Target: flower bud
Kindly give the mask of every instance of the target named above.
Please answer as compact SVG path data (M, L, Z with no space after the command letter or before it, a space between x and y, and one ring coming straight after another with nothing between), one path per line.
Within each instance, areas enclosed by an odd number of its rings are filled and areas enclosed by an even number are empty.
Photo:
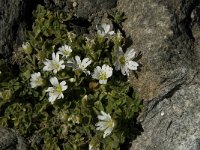
M72 83L73 83L77 80L75 78L71 78L68 80Z
M22 48L25 53L27 54L31 54L32 52L32 48L29 42L26 42L22 44Z
M2 98L4 100L11 100L9 99L13 96L12 95L10 90L6 90L2 92L0 92L0 98Z

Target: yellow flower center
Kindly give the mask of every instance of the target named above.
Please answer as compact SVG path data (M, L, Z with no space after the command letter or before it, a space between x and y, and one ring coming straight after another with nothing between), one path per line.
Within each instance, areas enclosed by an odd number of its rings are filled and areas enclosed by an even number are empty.
M109 128L113 128L114 124L113 120L111 118L107 123L107 127Z
M60 68L60 64L58 62L54 61L52 63L52 67L55 69L59 69Z
M70 55L71 52L67 50L65 50L64 53L64 55Z
M102 80L106 80L107 79L106 72L100 72L99 79Z
M43 83L43 79L41 78L37 78L39 79L35 80L35 84L40 85L44 84Z
M60 85L56 87L56 91L59 93L62 93L62 86Z
M125 65L125 63L126 61L124 56L123 56L119 58L119 62L123 65Z

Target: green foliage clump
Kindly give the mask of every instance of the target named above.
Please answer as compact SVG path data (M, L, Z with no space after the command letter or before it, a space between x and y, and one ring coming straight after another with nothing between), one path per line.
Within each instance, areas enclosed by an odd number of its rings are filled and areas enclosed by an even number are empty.
M18 53L13 56L14 60L19 64L19 75L14 75L7 70L4 63L0 61L0 85L1 89L0 94L0 126L6 126L18 129L21 134L28 139L28 143L32 149L65 150L78 150L93 149L109 150L120 149L120 145L124 143L126 138L131 138L131 130L129 127L142 108L139 100L136 96L126 76L124 76L118 71L113 71L112 76L107 80L107 84L101 84L96 79L91 76L97 66L107 65L114 68L114 52L125 43L125 39L116 28L115 30L118 34L104 35L97 34L91 39L81 35L77 35L70 29L70 23L73 19L73 15L60 11L50 11L39 5L34 14L35 20L32 30L28 32L28 36L27 43L20 48ZM52 53L56 53L59 48L66 44L73 50L68 58L62 58L64 62L65 68L59 69L56 73L44 69L44 62L50 61ZM104 129L100 131L95 128L98 121L98 116L103 112L110 115L112 124L111 133L103 138ZM67 89L62 91L62 86L52 88L57 92L63 93L63 98L58 99L58 97L52 102L50 102L51 93L46 90L53 85L49 81L52 77L56 77L59 82L63 81L67 84ZM92 63L87 66L87 70L83 70L67 66L69 60L73 61L76 56L82 58L88 58ZM33 74L40 72L41 78L39 86L35 87L30 85ZM116 15L112 15L111 18L115 23L121 23L120 18L124 18L123 14L117 13Z

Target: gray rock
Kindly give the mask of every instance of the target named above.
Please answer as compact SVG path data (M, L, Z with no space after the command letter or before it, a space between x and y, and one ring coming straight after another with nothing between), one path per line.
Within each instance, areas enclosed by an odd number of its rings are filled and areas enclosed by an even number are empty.
M137 138L132 144L131 150L176 150L200 150L200 127L199 129L200 121L200 88L199 83L191 83L188 85L184 85L180 87L180 89L175 92L172 97L166 98L161 101L152 109L148 112L142 124L144 131L142 135L137 137Z
M138 119L142 124L144 131L141 136L138 136L137 139L132 142L131 150L200 150L200 130L199 126L200 122L200 80L199 76L200 50L199 44L200 40L199 11L199 2L194 0L190 1L180 0L143 0L139 1L135 0L118 0L118 9L125 12L128 18L124 23L124 30L133 40L133 45L131 45L137 52L142 51L142 57L139 61L142 67L140 72L137 72L138 78L134 76L132 78L134 89L139 93L141 98L145 100L147 110L143 116Z
M20 17L22 14L22 10L23 4L22 6L23 1L21 0L12 0L8 2L7 0L1 0L0 3L1 14L0 25L0 32L1 30L0 37L0 55L1 55L5 58L6 58L11 55L11 53L16 45L16 43L20 37L21 40L24 37L22 36L17 36L20 31L18 29L19 29L20 21Z
M14 50L18 50L16 49L24 42L25 38L25 29L29 28L30 29L32 25L33 22L32 17L32 11L36 8L37 4L42 3L41 0L37 0L33 1L29 0L23 1L25 0L8 0L10 1L5 0L1 0L0 3L0 58L8 59L11 55Z
M74 13L78 18L89 19L95 18L99 12L104 12L109 9L113 8L117 6L117 0L81 0L44 0L45 3L47 7L53 8L58 7L68 12L69 11L74 12Z
M101 12L105 12L108 8L109 9L116 7L117 3L117 0L94 0L96 1L92 0L80 0L78 1L77 16L80 17L85 18L89 18L90 16L90 18L95 14L101 11Z
M6 128L1 127L0 130L0 149L3 150L27 150L27 148L26 144L24 140L19 134L18 132L12 129Z

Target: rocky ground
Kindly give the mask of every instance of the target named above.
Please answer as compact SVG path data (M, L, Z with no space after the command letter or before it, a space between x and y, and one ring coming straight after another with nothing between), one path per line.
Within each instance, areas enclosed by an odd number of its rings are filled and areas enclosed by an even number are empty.
M137 73L137 79L134 75L132 78L134 89L139 93L148 110L138 118L144 130L132 143L131 150L200 150L200 76L199 72L200 68L200 0L198 0L114 0L59 0L37 0L33 2L29 0L25 1L21 0L1 0L0 3L0 57L8 60L14 50L22 43L25 38L24 29L26 28L30 29L32 22L31 13L39 3L44 4L48 7L53 9L57 7L62 9L74 11L84 24L76 23L72 26L80 33L87 32L87 28L92 28L93 22L98 22L98 18L105 12L115 7L119 10L125 12L127 19L123 24L125 32L131 40L130 46L143 55L140 60L141 66L140 72ZM20 144L19 139L24 140L11 129L0 128L0 149L8 149L10 141L10 148L14 144L21 150L24 144ZM15 142L11 142L9 135L13 138ZM21 149L18 145L22 145Z
M200 90L199 65L200 61L199 36L200 29L199 22L199 2L194 0L193 1L181 0L146 0L142 1L132 0L118 0L118 9L125 11L128 19L124 23L125 30L133 40L133 47L137 50L142 52L141 64L143 66L141 70L138 74L138 78L133 78L133 84L135 88L144 100L146 101L148 110L140 119L144 131L132 144L131 150L196 150L200 149Z

